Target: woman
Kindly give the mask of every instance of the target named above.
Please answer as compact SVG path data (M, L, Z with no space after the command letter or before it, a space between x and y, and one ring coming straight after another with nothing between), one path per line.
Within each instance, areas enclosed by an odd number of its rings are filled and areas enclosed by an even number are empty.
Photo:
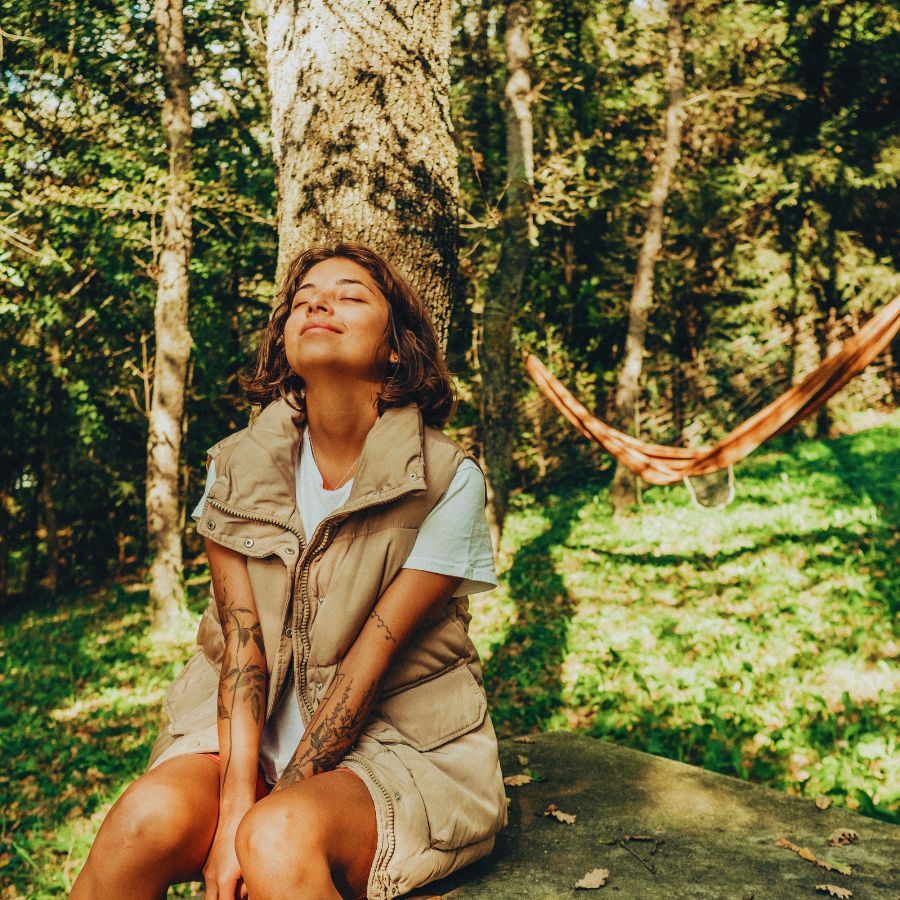
M211 600L198 629L198 649L170 689L164 704L170 721L154 745L146 772L126 789L107 815L71 897L164 898L169 884L204 879L207 898L389 898L439 878L489 853L507 816L496 738L487 709L479 657L468 636L468 593L494 586L493 558L484 515L484 477L472 458L440 431L453 409L452 385L431 322L414 292L388 262L360 243L307 250L292 262L260 348L255 375L243 381L250 400L263 408L251 425L209 448L207 489L195 514L206 544L212 577Z

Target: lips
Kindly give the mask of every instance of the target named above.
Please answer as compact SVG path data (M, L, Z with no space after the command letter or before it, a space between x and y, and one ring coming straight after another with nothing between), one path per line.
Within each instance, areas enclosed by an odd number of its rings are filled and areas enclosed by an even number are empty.
M304 325L301 330L301 335L312 329L320 329L338 333L336 328L331 327L331 326L321 322L311 321Z

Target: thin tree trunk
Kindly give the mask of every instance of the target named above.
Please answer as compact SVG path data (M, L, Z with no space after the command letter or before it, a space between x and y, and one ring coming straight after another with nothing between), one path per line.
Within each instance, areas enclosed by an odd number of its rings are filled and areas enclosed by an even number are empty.
M49 373L48 405L46 429L41 452L41 487L39 501L46 534L45 546L46 554L44 574L40 585L51 595L56 593L59 587L59 539L58 518L53 496L57 458L57 427L61 413L62 389L59 373L61 362L60 341L52 335L49 339L49 351L44 363Z
M267 50L274 158L277 170L279 247L276 282L280 288L290 259L308 246L342 240L362 240L392 260L417 290L430 311L444 347L453 307L461 288L458 271L457 158L449 112L450 0L372 0L364 4L351 0L307 0L303 5L287 0L272 0L268 9Z
M665 118L663 147L657 162L629 307L629 320L623 362L618 381L615 399L616 418L622 429L632 432L639 391L647 325L653 299L654 266L661 247L664 215L672 175L680 154L683 117L684 83L684 39L683 16L689 0L670 0L666 38L668 59L666 71L667 106ZM635 477L620 462L616 469L611 494L616 512L622 512L637 499Z
M186 373L192 340L188 328L189 265L192 241L191 128L189 87L181 0L157 0L155 9L159 59L165 90L162 119L169 159L169 171L158 266L158 286L155 313L156 346L149 425L146 497L149 547L152 557L150 569L150 597L154 608L156 630L160 636L171 632L186 613L182 565L182 536L180 526L179 468Z
M527 67L530 60L530 7L524 0L510 0L507 5L505 42L508 77L506 88L506 131L507 181L501 253L497 268L490 281L485 299L479 357L482 380L482 421L483 451L488 477L488 517L496 546L499 542L508 506L508 498L512 479L513 451L517 431L512 373L514 367L512 341L514 321L521 304L522 287L530 255L528 205L533 179L533 147L530 79Z
M838 270L839 262L837 250L837 230L834 211L840 201L838 197L828 216L828 223L825 253L826 276L820 291L814 293L820 301L819 315L816 322L816 337L819 350L819 358L820 362L827 358L836 329L839 310L842 304L840 290L838 286ZM819 408L816 420L816 436L821 439L829 437L832 426L832 418L827 402Z

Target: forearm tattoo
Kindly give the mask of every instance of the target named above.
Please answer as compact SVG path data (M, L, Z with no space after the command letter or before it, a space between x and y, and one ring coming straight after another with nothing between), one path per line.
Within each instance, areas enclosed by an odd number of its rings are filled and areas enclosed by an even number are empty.
M229 721L229 744L222 777L223 786L227 776L232 754L233 722L236 705L239 698L248 705L254 721L258 724L263 713L266 685L266 676L264 646L260 623L254 611L245 607L230 606L228 600L227 575L222 575L215 593L219 617L222 627L225 647L218 693L218 717ZM254 642L249 653L241 653L250 641Z
M375 698L377 683L370 684L359 698L353 697L354 678L337 671L327 694L318 706L291 760L282 773L272 792L301 780L332 769L339 764L361 730Z
M396 644L396 640L388 625L384 621L377 611L375 609L370 616L371 619L375 619L378 627L384 629L386 633L385 636L385 640L394 641Z

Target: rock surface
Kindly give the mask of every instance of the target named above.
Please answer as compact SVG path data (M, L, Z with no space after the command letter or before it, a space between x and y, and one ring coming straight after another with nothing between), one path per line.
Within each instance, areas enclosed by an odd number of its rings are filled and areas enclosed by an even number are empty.
M590 900L615 897L625 900L672 900L676 898L709 898L713 900L792 900L830 896L814 889L820 883L851 889L853 900L899 900L900 827L838 808L818 809L814 803L691 766L568 732L535 735L531 744L505 738L500 742L502 767L505 777L529 769L545 780L506 790L511 800L508 827L500 833L491 856L410 894L407 898L443 897L464 900L503 900L513 898ZM817 859L852 868L851 876L824 869L775 843L781 837L810 850ZM594 890L574 889L575 882L597 867L610 870L606 885ZM829 836L838 828L854 829L859 838L847 846L829 846ZM569 825L543 813L551 802L577 819ZM526 766L517 757L528 757Z

